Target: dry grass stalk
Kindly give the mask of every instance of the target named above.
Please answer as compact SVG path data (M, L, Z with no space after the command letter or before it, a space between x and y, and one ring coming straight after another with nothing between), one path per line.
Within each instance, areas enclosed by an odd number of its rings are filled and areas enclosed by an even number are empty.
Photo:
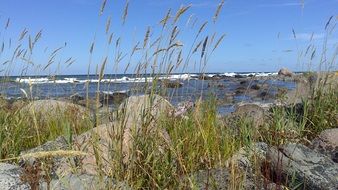
M101 3L100 15L102 15L104 11L104 9L106 5L107 0L103 0L102 5Z
M28 32L28 31L25 27L24 29L21 33L19 39L20 42L25 36Z
M108 58L109 57L105 57L105 58L101 67L99 75L99 82L103 79L104 75L104 72L105 68Z
M10 24L10 18L8 18L6 23L5 30L7 30Z
M203 44L201 53L201 57L202 59L205 53L206 48L208 40L208 36L207 36L204 41Z
M169 9L166 15L160 22L160 24L164 25L162 26L165 27L170 17L171 9Z
M220 44L223 40L225 36L225 34L223 34L217 41L212 51L214 51Z
M93 53L95 42L92 42L91 46L90 47L90 51L89 51L91 55Z
M108 40L108 41L109 46L112 42L113 37L113 33L111 33Z
M128 15L129 1L130 0L127 0L126 3L124 10L123 17L122 15L123 24L125 24L126 19Z
M216 21L219 16L219 14L224 4L224 0L222 0L221 3L220 2L216 10L215 14L213 18L214 24Z
M108 33L110 28L111 22L111 17L109 17L106 23L106 28L105 31L107 35Z
M150 28L149 26L147 30L144 38L143 49L145 48L148 42L150 35Z
M205 27L208 23L207 21L203 23L200 28L197 35L198 35L203 31Z
M192 6L190 5L186 6L185 7L183 6L180 8L176 14L175 18L174 19L174 23L176 23L181 16Z

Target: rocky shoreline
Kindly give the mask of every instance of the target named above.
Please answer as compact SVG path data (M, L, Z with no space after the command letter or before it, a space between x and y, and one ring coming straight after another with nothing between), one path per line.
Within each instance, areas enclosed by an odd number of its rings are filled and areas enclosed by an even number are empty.
M165 114L169 117L187 117L187 112L196 109L196 102L183 102L178 105L174 106L164 98L158 95L151 96L147 95L132 96L122 93L101 95L98 99L86 100L82 96L75 95L63 100L41 100L26 102L25 100L9 101L1 99L1 109L16 109L25 114L40 114L42 119L50 117L56 117L55 113L66 114L69 109L76 113L76 119L80 120L85 117L95 121L101 115L100 124L96 123L96 127L80 135L71 137L71 143L65 137L61 136L53 141L49 141L38 147L21 152L22 155L54 151L75 151L84 152L83 156L52 156L47 159L51 164L47 173L41 170L41 158L34 156L28 159L22 159L18 162L21 166L4 162L0 163L0 189L103 189L108 187L118 189L131 189L126 182L120 182L100 173L110 173L104 170L109 169L109 147L115 143L113 138L122 131L122 150L124 157L121 163L127 167L133 144L132 131L138 133L141 129L143 118L139 115L144 109L149 111L152 118L148 124L148 133L163 137L158 146L160 152L165 150L166 145L171 143L170 137L166 130L157 128L157 122L161 115ZM298 181L303 189L338 189L338 128L323 130L312 142L302 143L289 142L281 146L271 145L261 142L257 142L250 147L242 148L226 162L227 167L213 168L209 170L196 171L190 175L196 180L196 189L207 189L210 179L218 184L221 189L230 189L231 174L231 166L238 166L238 172L242 174L245 189L287 189L286 185L292 180ZM254 101L236 103L234 112L218 116L224 123L230 127L236 128L236 122L244 118L253 122L253 127L260 128L269 118L271 111L274 107L297 110L302 108L301 100L307 97L311 92L312 78L303 75L295 75L282 69L278 76L272 76L257 78L230 78L231 81L240 84L233 94L225 94L223 100L216 99L218 104L235 104L234 97L239 94L249 95ZM270 79L296 82L296 88L292 90L286 90L278 89L276 94L269 94L271 86L260 81ZM223 88L219 81L225 80L218 75L210 78L203 77L199 80L207 80L209 87ZM117 110L127 116L121 118L115 114L105 115L113 111L103 104L110 101L119 104ZM165 81L164 85L168 88L181 88L181 83ZM254 168L253 159L260 164L260 168ZM271 100L268 104L260 101L265 98ZM101 152L101 156L97 158L97 151ZM187 178L182 176L183 181Z

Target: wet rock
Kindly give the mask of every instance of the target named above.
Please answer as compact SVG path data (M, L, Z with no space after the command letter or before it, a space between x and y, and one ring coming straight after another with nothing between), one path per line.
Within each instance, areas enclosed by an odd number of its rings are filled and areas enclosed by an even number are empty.
M239 82L241 83L239 84L244 85L248 83L248 81L247 80L243 80Z
M86 99L77 93L72 95L68 98L70 99L72 103L77 103L82 100Z
M0 163L0 189L5 190L29 190L31 189L29 185L23 182L20 178L20 177L22 174L20 167L13 165L5 163Z
M166 88L181 88L183 85L183 83L182 83L177 80L169 80L167 79L162 81L162 86Z
M227 104L231 104L234 103L234 95L236 94L228 93L224 95L224 98L223 103Z
M121 91L107 92L105 91L100 94L100 102L105 105L118 104L118 105L122 103L125 99L129 97L129 92L127 91Z
M292 72L286 68L283 68L279 70L278 73L279 76L292 77L293 76L293 72Z
M247 88L242 86L238 87L237 87L235 91L236 94L244 94L247 90Z
M333 128L335 129L327 129L321 132L319 136L315 139L313 140L312 144L312 148L323 154L327 155L329 157L336 163L338 163L338 128Z
M254 90L258 90L262 87L258 84L254 84L249 87Z
M285 185L288 186L292 179L301 182L303 182L301 187L298 188L313 190L318 189L329 190L333 190L338 188L338 164L334 163L331 159L322 154L310 149L304 145L296 144L287 144L277 149L273 147L270 148L267 153L267 159L270 169L273 176L269 177L277 182L281 182Z
M274 100L276 96L269 90L265 90L261 91L258 95L258 98L261 98L263 100Z

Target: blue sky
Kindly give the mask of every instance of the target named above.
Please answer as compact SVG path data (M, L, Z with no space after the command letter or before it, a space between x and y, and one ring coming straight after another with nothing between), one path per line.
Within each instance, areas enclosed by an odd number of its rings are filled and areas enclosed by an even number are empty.
M69 67L62 67L59 71L56 63L46 71L51 73L57 70L58 74L83 74L87 72L89 57L89 47L94 38L97 44L93 55L93 64L100 64L105 54L111 54L112 48L108 49L104 42L107 37L104 31L107 18L112 16L111 29L114 33L115 41L118 35L122 40L122 50L129 53L132 46L137 40L143 40L144 34L148 26L155 28L160 28L158 24L170 7L175 11L182 5L192 4L191 9L187 12L187 16L182 18L180 27L184 28L190 14L198 18L197 25L209 20L207 32L221 34L227 34L223 42L210 58L207 67L208 72L257 71L275 71L282 67L287 67L293 70L306 70L309 64L307 59L302 60L298 59L300 53L312 42L317 48L318 53L327 34L324 28L329 18L333 16L332 23L337 23L338 9L338 0L230 0L226 1L216 24L212 24L212 18L220 0L196 0L192 1L182 0L130 0L127 20L125 25L121 25L121 17L125 3L125 0L108 0L104 13L100 18L98 15L102 0L0 0L0 40L7 42L10 37L14 42L19 36L22 30L26 27L32 35L43 29L42 37L36 48L38 49L32 58L36 64L46 65L47 52L62 46L67 43L66 47L61 51L58 59L63 60L73 57L77 61ZM188 27L180 35L180 40L185 44L191 44L193 39L192 35L195 31ZM328 48L333 49L337 47L338 37L336 29L330 36L328 42ZM119 73L123 72L126 61L122 61L121 66L110 71ZM7 17L11 19L9 28L5 31L2 26L6 25ZM6 60L6 53L0 59L2 61ZM293 29L298 39L293 39ZM191 66L188 71L197 71ZM95 70L93 66L91 72Z

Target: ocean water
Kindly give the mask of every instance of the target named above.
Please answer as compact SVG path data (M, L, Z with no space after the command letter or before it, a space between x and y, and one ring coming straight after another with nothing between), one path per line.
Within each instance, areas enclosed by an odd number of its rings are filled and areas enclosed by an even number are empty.
M246 73L207 73L203 75L209 77L218 76L222 78L218 80L199 80L200 74L188 74L190 73L153 76L149 75L137 76L130 74L105 75L100 81L100 85L98 89L98 75L71 75L63 76L61 75L53 77L47 76L28 76L22 77L14 76L1 78L0 89L0 93L5 97L13 99L23 98L27 96L31 98L40 99L50 98L55 99L62 97L69 97L74 94L78 94L84 97L88 94L90 97L94 98L98 91L101 93L125 92L131 95L143 94L150 88L152 88L154 78L162 79L167 79L171 81L178 81L182 84L182 88L171 88L165 89L165 97L170 100L172 104L176 105L181 102L186 101L194 101L202 96L204 98L213 96L219 99L221 99L230 94L233 94L239 86L239 81L244 80L250 76L258 76L254 83L267 84L271 86L271 94L276 93L276 89L281 88L293 89L295 86L294 82L289 82L274 80L273 77L276 73L265 72L259 73L248 72ZM234 95L233 103L240 102L248 102L257 101L248 95L242 94ZM233 108L233 104L219 105L219 112L228 112ZM158 85L154 88L159 91L164 91Z

